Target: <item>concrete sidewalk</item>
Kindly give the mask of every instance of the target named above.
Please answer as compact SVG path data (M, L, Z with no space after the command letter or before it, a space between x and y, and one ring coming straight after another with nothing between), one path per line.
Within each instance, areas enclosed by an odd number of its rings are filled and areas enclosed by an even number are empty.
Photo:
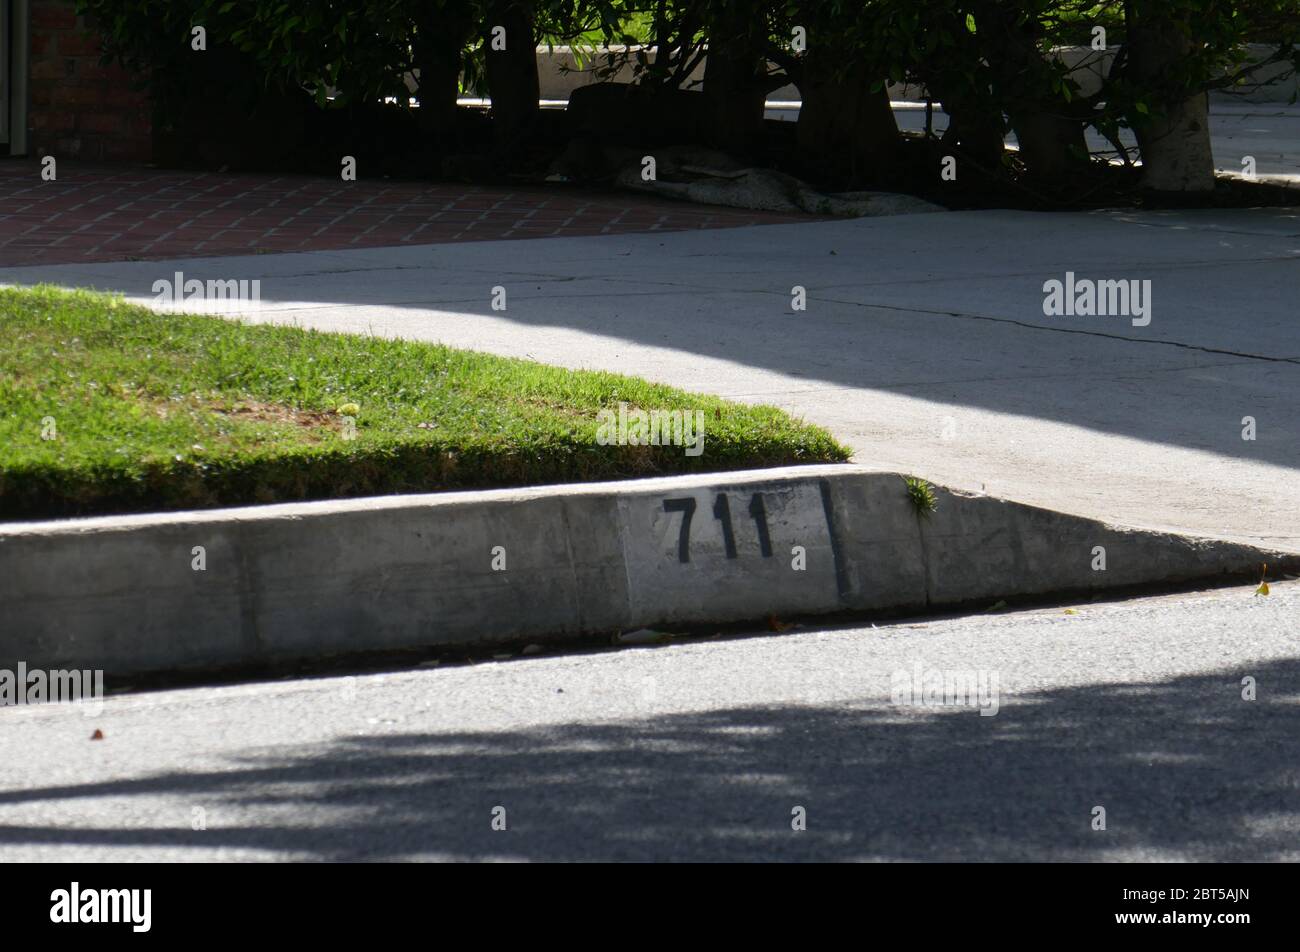
M1300 211L1266 210L1044 214L999 211L951 213L684 233L548 239L283 255L0 270L0 282L47 282L116 290L148 300L152 283L182 269L187 278L261 278L262 307L253 318L327 329L426 339L577 368L602 368L747 401L774 404L826 426L854 448L860 463L922 475L937 482L1126 525L1205 534L1300 552L1300 326L1294 309L1300 278ZM1046 317L1043 284L1070 271L1080 278L1150 280L1151 322L1135 327L1128 317ZM508 310L494 312L488 303L497 284L508 290ZM808 311L791 312L792 286L807 287ZM1255 440L1242 439L1246 417L1254 418Z

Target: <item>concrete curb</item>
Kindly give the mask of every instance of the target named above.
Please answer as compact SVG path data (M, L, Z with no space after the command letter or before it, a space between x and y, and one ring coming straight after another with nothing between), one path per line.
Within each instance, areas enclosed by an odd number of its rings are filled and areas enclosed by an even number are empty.
M409 648L545 643L616 630L849 612L908 611L1012 597L1184 582L1255 571L1267 561L1271 572L1300 571L1300 554L1266 552L1246 545L1125 529L1011 502L936 488L937 511L919 517L899 476L846 465L825 465L572 486L375 498L190 512L0 525L0 668L103 668L107 676L205 670ZM1094 570L1099 545L1105 549L1105 570Z

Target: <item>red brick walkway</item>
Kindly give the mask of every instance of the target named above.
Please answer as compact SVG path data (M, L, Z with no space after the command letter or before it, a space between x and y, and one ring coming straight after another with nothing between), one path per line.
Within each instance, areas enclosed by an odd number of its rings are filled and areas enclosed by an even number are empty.
M414 182L346 182L298 176L190 172L121 167L90 167L61 162L55 182L42 182L36 163L0 160L0 267L335 249L482 240L688 230L812 220L807 216L701 206L611 192L578 191L570 187L485 187Z

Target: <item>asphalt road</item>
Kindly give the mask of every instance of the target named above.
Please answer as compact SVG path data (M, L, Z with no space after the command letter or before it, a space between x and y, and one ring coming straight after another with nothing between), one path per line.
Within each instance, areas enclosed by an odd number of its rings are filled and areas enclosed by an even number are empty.
M783 633L372 674L113 696L97 716L58 706L0 709L0 860L1300 860L1300 581L1255 598L1250 587L1128 601L860 626L795 628ZM893 673L972 672L991 717L968 705L895 704ZM1095 807L1105 808L1106 830L1092 830ZM805 810L806 830L791 829L796 807ZM1242 699L1246 677L1255 679L1255 700ZM491 828L497 807L504 808L505 830Z

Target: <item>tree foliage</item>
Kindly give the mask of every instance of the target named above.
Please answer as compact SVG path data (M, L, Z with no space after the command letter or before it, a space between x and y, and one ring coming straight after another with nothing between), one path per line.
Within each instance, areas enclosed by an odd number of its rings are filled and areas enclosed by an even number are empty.
M1262 68L1280 64L1300 67L1300 4L1293 0L626 0L142 0L79 0L104 31L112 54L166 83L187 70L192 27L204 26L210 42L233 49L253 65L264 84L305 91L324 109L387 100L406 108L413 97L428 136L446 136L455 121L457 95L471 88L516 105L497 120L513 125L511 142L533 129L527 67L487 69L491 26L507 19L526 49L537 43L608 44L590 64L607 76L630 64L634 83L661 91L696 89L700 64L715 60L704 86L711 110L714 145L731 143L738 154L762 150L762 96L788 82L799 87L809 116L800 133L799 150L807 166L858 184L886 181L913 160L896 147L904 140L879 106L888 83L908 83L942 105L951 120L940 145L990 179L1009 176L1041 184L1073 180L1112 156L1088 155L1083 134L1090 126L1112 142L1122 162L1134 158L1117 144L1125 127L1136 131L1147 163L1166 161L1170 134L1195 128L1206 91L1254 84ZM1083 64L1052 52L1070 44L1085 48ZM1011 155L1001 145L1009 130L1020 140L1020 152ZM1095 65L1101 80L1086 88L1081 77Z

